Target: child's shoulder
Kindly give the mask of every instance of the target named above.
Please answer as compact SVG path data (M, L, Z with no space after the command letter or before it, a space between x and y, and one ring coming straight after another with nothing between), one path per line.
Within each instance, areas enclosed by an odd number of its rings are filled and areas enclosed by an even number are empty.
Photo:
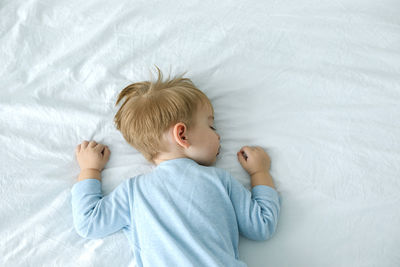
M222 168L217 167L213 166L207 166L209 167L205 167L209 172L213 173L213 175L217 177L225 183L229 183L229 182L231 178L231 173L228 171Z
M223 169L215 166L209 166L199 165L198 163L198 168L205 172L207 172L218 175L225 175L226 170Z

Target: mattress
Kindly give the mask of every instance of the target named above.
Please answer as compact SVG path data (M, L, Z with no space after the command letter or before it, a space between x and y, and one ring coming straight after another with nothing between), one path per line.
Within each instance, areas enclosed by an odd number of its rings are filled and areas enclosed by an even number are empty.
M107 194L123 181L154 168L143 156L126 142L113 123L117 95L127 84L150 79L156 64L167 77L186 72L186 76L209 97L215 109L215 125L221 137L221 152L215 166L227 170L246 187L250 189L250 178L236 159L236 152L244 145L263 147L271 158L271 174L282 199L281 212L276 233L267 241L253 241L240 236L240 259L250 267L301 267L400 266L400 124L400 2L391 0L373 1L350 0L324 1L309 0L289 1L77 1L18 1L0 2L0 144L3 151L0 156L0 266L135 266L134 256L122 231L101 239L83 239L75 231L72 220L70 191L80 171L74 152L75 147L84 140L93 140L108 145L111 151L110 160L103 171L103 193Z

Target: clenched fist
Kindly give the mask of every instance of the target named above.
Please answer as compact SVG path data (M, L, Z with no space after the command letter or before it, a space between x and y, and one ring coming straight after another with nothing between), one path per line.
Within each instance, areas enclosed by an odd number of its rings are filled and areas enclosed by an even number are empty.
M92 141L89 142L85 140L80 144L76 147L75 151L77 159L79 165L81 170L90 169L96 169L101 172L108 161L111 152L108 147L102 144Z
M266 152L265 153L264 149L258 146L243 146L237 154L238 158L239 161L242 166L250 175L254 175L256 173L268 172L270 168L271 162L270 158Z

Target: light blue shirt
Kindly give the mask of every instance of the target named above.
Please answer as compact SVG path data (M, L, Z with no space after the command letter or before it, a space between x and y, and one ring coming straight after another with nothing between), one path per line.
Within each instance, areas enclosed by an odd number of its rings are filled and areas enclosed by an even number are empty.
M277 192L271 187L260 185L253 187L251 192L222 168L203 166L188 158L178 158L160 163L153 171L127 179L109 194L103 197L100 180L89 179L78 182L72 188L72 208L74 225L78 234L85 238L101 238L122 229L127 237L133 251L137 266L161 267L216 266L247 266L239 258L238 246L240 233L249 239L258 240L266 240L272 236L276 228L280 210L280 198Z

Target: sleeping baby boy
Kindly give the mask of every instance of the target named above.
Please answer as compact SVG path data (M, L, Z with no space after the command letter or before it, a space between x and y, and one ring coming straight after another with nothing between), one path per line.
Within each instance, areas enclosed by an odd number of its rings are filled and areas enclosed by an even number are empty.
M275 232L280 211L280 198L276 190L270 172L270 158L261 147L243 146L237 154L238 161L251 177L251 192L239 182L227 171L213 166L220 151L220 137L214 126L214 111L210 101L204 93L195 87L191 80L180 76L163 81L159 68L157 82L146 81L131 84L120 92L116 105L125 98L114 119L116 127L123 135L126 141L136 149L150 162L157 166L150 172L127 179L119 185L109 194L104 196L101 189L101 172L110 157L109 147L94 141L84 141L76 147L76 155L81 171L77 181L72 188L72 206L74 227L80 236L92 239L105 237L122 229L130 243L137 265L154 267L169 266L224 266L247 266L240 260L238 251L239 233L250 239L257 240L268 240Z

